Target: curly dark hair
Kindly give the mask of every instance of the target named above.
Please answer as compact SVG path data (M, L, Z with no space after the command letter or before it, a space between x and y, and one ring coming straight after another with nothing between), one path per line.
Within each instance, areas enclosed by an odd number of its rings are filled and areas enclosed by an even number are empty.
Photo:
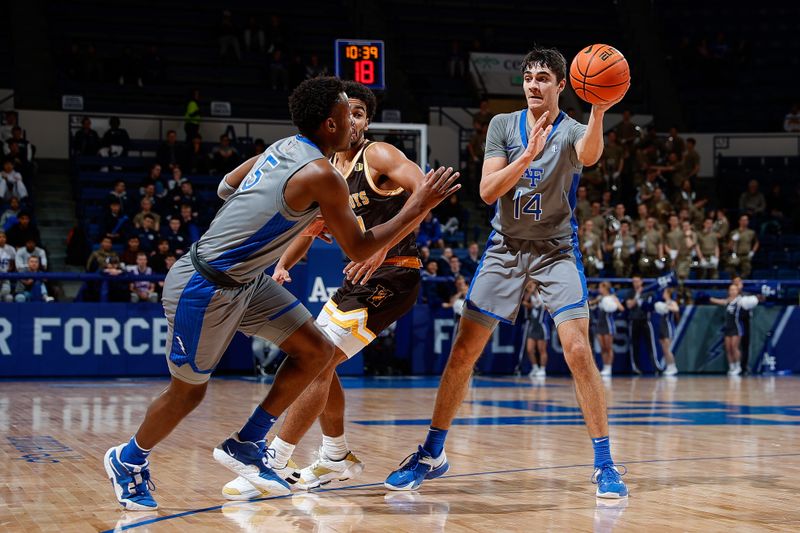
M556 76L558 83L566 77L566 61L562 53L554 48L546 48L536 46L523 58L520 69L523 74L530 67L537 64L542 65L550 69Z
M344 83L337 77L316 77L302 82L291 94L289 98L289 107L292 121L303 135L313 134L326 119L330 117L334 106L340 98L340 94L344 91Z
M349 98L354 98L360 100L365 103L368 121L372 122L375 114L377 105L375 96L372 90L360 83L353 81L344 81L344 89Z

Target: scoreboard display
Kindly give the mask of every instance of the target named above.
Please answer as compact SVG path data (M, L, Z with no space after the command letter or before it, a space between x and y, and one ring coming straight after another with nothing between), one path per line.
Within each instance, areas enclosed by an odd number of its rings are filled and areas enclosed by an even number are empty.
M335 75L346 80L353 80L363 84L374 90L385 90L384 40L364 40L336 39L335 44Z

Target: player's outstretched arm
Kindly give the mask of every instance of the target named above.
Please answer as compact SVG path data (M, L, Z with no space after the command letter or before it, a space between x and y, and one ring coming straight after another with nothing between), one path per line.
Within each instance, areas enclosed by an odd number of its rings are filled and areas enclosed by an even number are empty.
M552 125L545 127L549 114L546 110L534 124L528 145L522 156L509 164L506 157L491 157L484 161L480 186L480 195L482 200L490 206L515 186L524 172L529 166L531 161L540 153L552 129Z
M451 168L429 172L398 214L390 220L365 232L361 229L349 204L349 192L345 183L340 176L327 161L319 161L308 165L289 182L285 194L290 207L308 205L314 202L318 204L328 226L347 255L356 261L363 261L388 244L400 234L405 235L411 232L416 224L434 207L461 187L454 182L460 175Z
M239 186L252 169L260 155L257 155L242 163L233 170L224 176L218 187L218 195L221 199L225 200L238 189Z
M386 175L391 182L391 189L399 187L410 193L415 192L425 176L420 167L408 159L402 151L387 143L379 142L371 145L366 155L366 162L375 176ZM354 283L365 284L371 276L383 262L388 251L405 238L408 234L399 234L390 243L368 259L360 262L352 261L342 270L346 278Z

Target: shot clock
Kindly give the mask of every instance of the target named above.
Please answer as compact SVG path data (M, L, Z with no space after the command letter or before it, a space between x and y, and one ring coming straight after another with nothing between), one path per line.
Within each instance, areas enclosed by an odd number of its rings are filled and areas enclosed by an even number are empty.
M341 79L357 81L374 90L385 90L384 64L384 40L364 40L336 39L335 44L335 75Z

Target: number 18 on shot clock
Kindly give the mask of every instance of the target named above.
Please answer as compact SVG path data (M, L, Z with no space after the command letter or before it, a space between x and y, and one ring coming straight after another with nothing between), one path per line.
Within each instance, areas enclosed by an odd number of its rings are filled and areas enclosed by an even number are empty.
M346 80L353 80L363 84L374 90L385 90L384 63L384 40L364 40L336 39L335 44L335 75Z

